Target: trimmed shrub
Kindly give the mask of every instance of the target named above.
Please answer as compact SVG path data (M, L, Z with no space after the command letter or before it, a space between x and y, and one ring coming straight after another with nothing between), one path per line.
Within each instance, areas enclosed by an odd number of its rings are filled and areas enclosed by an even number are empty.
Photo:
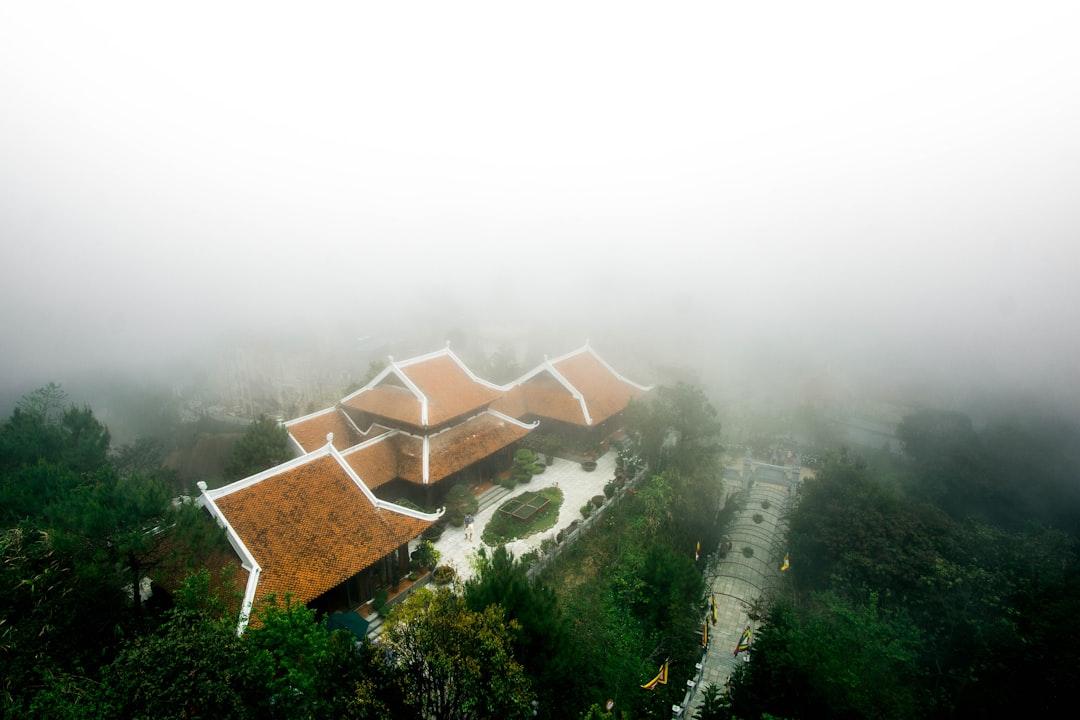
M583 518L588 518L592 511L593 507L591 503L587 503L580 508L580 512Z
M456 576L456 571L453 567L446 565L441 565L436 567L433 573L433 579L436 584L441 585L447 584L453 581Z
M605 496L610 499L614 496L616 489L614 482L609 482L604 485L603 491Z
M376 612L380 612L386 604L389 594L387 588L379 588L375 593L372 603L373 608Z

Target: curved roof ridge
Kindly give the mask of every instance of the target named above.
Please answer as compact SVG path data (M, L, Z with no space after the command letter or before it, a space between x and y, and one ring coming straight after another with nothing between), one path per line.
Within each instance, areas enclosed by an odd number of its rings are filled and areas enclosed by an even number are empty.
M478 376L450 349L449 345L444 349L445 353L468 375L470 379L491 389L503 391L505 386L498 385Z
M367 486L360 477L345 460L342 454L338 451L328 442L327 446L329 453L374 506L378 509L384 509L424 521L435 521L444 513L445 507L436 513L426 513L410 509L391 502L379 499Z
M524 429L534 429L540 425L539 419L530 423L525 423L517 419L496 410L489 408L484 412L505 421L518 426Z
M584 396L572 383L556 369L551 361L544 361L549 373L561 384L570 391L571 395L579 402L586 423L589 427L593 424L587 406Z
M398 434L409 434L397 429L390 429L389 431L363 441L340 452L342 456L353 453L382 441L387 440ZM373 428L377 423L372 423Z
M626 383L646 392L652 389L654 385L643 386L627 378L619 373L587 343L582 349L587 351L610 372L621 381Z
M444 347L424 354L412 357L397 364L403 368L439 357L448 355L457 359L447 343Z
M412 365L417 358L413 358L401 363L396 362L391 355L387 366L363 387L341 399L339 404L344 403L368 390L375 388L390 374L394 374L419 401L421 406L421 422L425 427L428 423L428 398L410 378L403 372L403 368ZM431 358L445 353L441 352L435 353L429 353ZM429 359L428 356L420 356Z

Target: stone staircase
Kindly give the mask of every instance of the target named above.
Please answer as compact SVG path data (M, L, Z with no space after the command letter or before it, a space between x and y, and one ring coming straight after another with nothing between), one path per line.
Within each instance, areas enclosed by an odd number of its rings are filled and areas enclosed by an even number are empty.
M477 514L484 511L488 508L498 504L513 491L500 485L495 485L477 497L479 507Z

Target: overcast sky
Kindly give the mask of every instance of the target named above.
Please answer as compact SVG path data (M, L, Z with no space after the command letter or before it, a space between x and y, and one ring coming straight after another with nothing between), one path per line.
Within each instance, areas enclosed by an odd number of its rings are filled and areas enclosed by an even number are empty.
M1020 381L1077 382L1080 285L1080 7L1075 2L577 2L294 3L3 2L0 12L0 372L9 380L71 366L138 361L218 342L224 331L377 317L404 307L524 318L567 316L599 338L609 323L661 338L664 345L738 353L782 337L824 366L857 356Z

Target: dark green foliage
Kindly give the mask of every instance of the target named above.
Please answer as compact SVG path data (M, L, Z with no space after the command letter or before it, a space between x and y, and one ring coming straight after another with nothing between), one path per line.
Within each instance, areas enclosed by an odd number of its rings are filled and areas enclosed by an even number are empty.
M1049 466L1049 474L1030 483L1032 489L1058 488L1057 498L1068 499L1052 469L1068 464L1061 453L1041 462L1019 449L1007 453L999 443L999 461L987 465L983 443L965 417L950 413L925 413L906 422L905 446L912 455L911 467L899 470L892 459L878 457L875 467L843 456L829 459L815 479L805 481L790 521L791 580L795 583L770 611L767 626L757 634L751 662L735 680L735 712L748 717L765 710L778 714L847 717L997 716L1015 714L1047 714L1070 693L1070 674L1080 661L1080 599L1075 538L1030 522L1045 512L1037 502L1016 500L1011 515L1002 514L1002 498L1010 496L1011 461L1032 471ZM841 644L820 641L823 636L848 638ZM857 644L859 637L876 637L876 643ZM845 633L848 626L860 628L858 637ZM880 656L877 649L897 649Z
M4 531L0 538L0 648L0 678L3 706L13 710L42 702L42 694L53 695L53 702L64 696L79 695L85 688L84 675L111 659L118 634L129 624L130 613L125 612L118 582L102 584L98 575L80 571L71 555L56 550L47 531L25 525Z
M388 651L388 659L406 702L413 708L412 717L432 717L453 720L484 720L488 718L524 719L532 717L532 691L529 680L514 653L513 636L517 629L516 623L505 619L500 605L490 605L479 611L470 610L463 597L446 588L422 588L394 607L380 642Z
M462 482L451 487L445 498L445 509L448 522L459 527L463 525L465 516L470 513L475 514L479 508L479 502L466 483Z
M292 458L292 454L290 450L287 430L273 419L265 416L261 416L248 426L244 434L236 443L226 469L227 476L231 480L241 479L271 468Z
M537 465L538 459L535 453L527 448L521 448L516 451L514 458L512 473L515 480L519 482L528 482L533 476L543 470Z
M723 696L723 692L721 688L713 683L708 683L702 691L702 702L694 716L694 720L727 720L730 716L727 709L727 703Z
M248 681L254 692L249 694L248 704L255 716L294 719L341 718L351 715L352 696L362 676L354 649L354 637L346 631L327 632L312 611L288 598L281 604L272 597L259 609L257 626L250 629L243 636L244 657Z
M789 717L879 718L916 718L929 714L929 693L920 687L925 670L919 661L919 650L925 641L913 624L902 615L882 613L872 595L865 604L852 604L836 595L813 596L807 603L798 605L782 599L773 605L754 639L752 662L737 674L732 695L734 714L739 717L756 717L763 712Z
M209 590L209 575L205 572L193 576L178 594L176 606L167 622L156 632L138 637L126 647L114 663L104 673L100 701L102 708L119 717L247 718L256 716L247 708L243 646L235 631L235 624Z
M661 386L652 391L646 399L632 402L626 411L627 427L635 440L634 453L643 458L654 471L670 469L693 473L715 461L719 453L720 424L716 412L700 388L680 382L674 386Z
M517 622L518 626L514 634L514 655L521 660L537 691L542 718L570 718L585 700L577 690L576 678L584 669L579 664L574 638L563 615L554 591L541 581L530 582L526 575L526 566L517 560L502 546L498 546L489 558L482 548L478 556L475 575L466 582L463 590L466 603L470 610L480 611L492 605L501 607L506 618Z

